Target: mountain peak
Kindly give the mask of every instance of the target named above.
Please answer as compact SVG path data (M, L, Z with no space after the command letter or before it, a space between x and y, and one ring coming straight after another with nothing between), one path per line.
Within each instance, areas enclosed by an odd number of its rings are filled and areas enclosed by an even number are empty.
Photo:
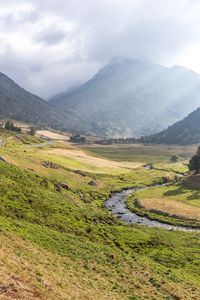
M108 64L108 65L121 64L130 64L128 63L134 64L132 63L139 64L143 64L143 62L137 59L124 57L122 56L114 56L110 61Z
M122 136L127 135L125 137L146 135L157 132L163 129L184 117L190 112L200 106L200 81L198 82L198 77L187 71L189 73L179 72L170 72L170 68L165 67L139 60L116 56L91 79L81 86L71 94L58 97L52 103L61 110L75 113L77 117L76 122L76 129L86 133L90 132L103 137ZM82 122L84 119L84 127Z
M171 69L172 70L180 71L181 72L190 73L194 75L199 75L194 71L192 70L179 65L176 65L176 64L172 66Z

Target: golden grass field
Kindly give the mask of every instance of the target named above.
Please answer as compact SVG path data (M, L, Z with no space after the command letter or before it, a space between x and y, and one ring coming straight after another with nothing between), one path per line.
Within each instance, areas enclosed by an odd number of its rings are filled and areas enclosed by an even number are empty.
M140 162L124 162L126 161L119 162L101 158L92 156L87 152L80 149L74 147L73 149L64 149L56 148L45 151L46 154L52 154L60 157L66 157L74 159L79 162L92 166L94 166L98 168L103 168L118 169L118 170L122 168L127 169L134 169L142 166L143 164Z
M147 198L143 199L140 199L141 203L144 207L145 209L150 210L156 210L165 212L169 214L170 215L174 215L179 216L190 219L195 219L199 221L200 221L200 207L195 207L186 203L180 201L169 199L171 200L167 200L166 198Z
M62 134L60 133L47 130L38 130L37 133L38 136L44 137L55 140L68 141L69 141L69 134Z

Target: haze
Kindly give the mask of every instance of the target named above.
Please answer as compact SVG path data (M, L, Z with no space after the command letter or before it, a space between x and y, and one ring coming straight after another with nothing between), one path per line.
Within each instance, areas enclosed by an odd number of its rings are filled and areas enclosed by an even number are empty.
M200 44L199 38L200 26L200 2L195 0L170 0L166 1L154 0L103 0L99 1L85 0L50 0L46 1L38 0L17 1L13 0L8 1L0 0L0 71L6 74L22 86L32 92L46 98L71 86L85 81L89 78L114 56L122 56L140 59L167 65L179 64L200 73L200 62L199 58Z

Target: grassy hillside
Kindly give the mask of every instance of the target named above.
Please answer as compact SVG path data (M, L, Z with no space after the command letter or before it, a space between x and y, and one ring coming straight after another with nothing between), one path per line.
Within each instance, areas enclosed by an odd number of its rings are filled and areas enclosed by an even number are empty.
M1 247L0 294L3 299L67 299L85 299L197 299L200 292L199 234L169 231L138 226L131 226L125 225L112 216L104 207L105 202L111 190L120 189L125 186L139 186L159 181L162 176L175 176L174 172L154 170L151 172L140 167L119 174L114 168L105 173L99 165L92 172L90 164L87 171L85 161L84 170L76 169L70 162L71 158L53 161L54 165L44 164L47 160L47 154L51 147L59 149L71 147L72 145L60 143L44 147L38 147L26 144L26 135L20 141L7 133L2 138L6 140L6 146L0 149L0 155L7 161L0 161L0 235ZM98 185L92 186L88 184L92 179Z
M186 145L190 144L199 143L200 141L200 108L198 108L183 119L181 121L177 122L165 130L158 133L154 135L144 138L143 140L148 143L165 144L173 144Z

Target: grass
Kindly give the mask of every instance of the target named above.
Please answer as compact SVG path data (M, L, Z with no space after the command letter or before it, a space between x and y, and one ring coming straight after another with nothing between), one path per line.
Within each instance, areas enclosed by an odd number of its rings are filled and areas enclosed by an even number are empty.
M147 170L141 168L124 173L115 173L110 174L101 172L101 167L96 171L90 172L87 165L82 173L76 171L71 161L63 163L62 158L58 158L58 169L45 168L42 163L50 157L39 157L46 150L29 148L22 142L18 143L12 137L6 148L0 148L0 156L6 157L8 162L0 162L0 240L1 246L0 257L1 261L0 292L2 297L26 299L66 299L66 294L69 299L192 299L198 299L200 292L200 247L199 234L169 231L159 229L125 225L113 217L104 207L105 202L112 190L119 190L124 187L139 186L159 182L164 175L173 178L176 174L169 170ZM69 191L61 187L58 192L56 186L61 183L66 183L69 187ZM88 186L89 180L94 180L98 186Z
M28 226L20 221L17 233L1 232L0 239L2 245L0 254L2 266L1 286L9 288L11 279L16 288L9 293L21 295L26 292L27 299L31 299L30 294L34 293L41 299L65 299L67 293L69 299L148 299L162 299L179 297L185 299L198 299L198 242L194 243L195 235L191 241L185 234L185 238L178 236L176 243L174 234L166 236L144 230L141 237L141 230L137 229L126 231L119 228L116 233L127 238L129 246L125 247L135 249L128 253L122 249L122 241L120 246L112 246L106 245L106 236L103 243L91 243L83 239L75 241L66 236L60 237L58 233L35 226ZM177 252L174 247L174 243L180 248ZM181 273L184 269L187 279ZM172 241L169 245L167 241L171 237ZM189 251L185 254L187 247L191 247ZM14 225L7 223L7 227ZM189 255L193 254L193 260ZM113 229L113 234L117 229ZM19 236L23 236L23 241Z
M172 155L177 155L183 160L190 158L196 151L197 145L185 146L177 146L155 145L131 144L133 145L126 145L96 146L93 145L89 146L83 146L83 149L85 149L94 155L100 156L109 159L119 161L123 160L128 161L139 161L144 163L149 162L155 163L164 162L169 162Z
M184 161L174 163L168 162L164 162L155 164L155 168L158 169L163 170L167 170L173 172L180 173L184 174L184 173L188 172L188 162L184 160Z
M172 217L176 218L191 219L198 221L200 221L200 209L191 205L185 203L181 201L171 200L169 201L163 198L143 198L141 201L143 207L148 210L160 213L160 214L164 212L165 213Z

